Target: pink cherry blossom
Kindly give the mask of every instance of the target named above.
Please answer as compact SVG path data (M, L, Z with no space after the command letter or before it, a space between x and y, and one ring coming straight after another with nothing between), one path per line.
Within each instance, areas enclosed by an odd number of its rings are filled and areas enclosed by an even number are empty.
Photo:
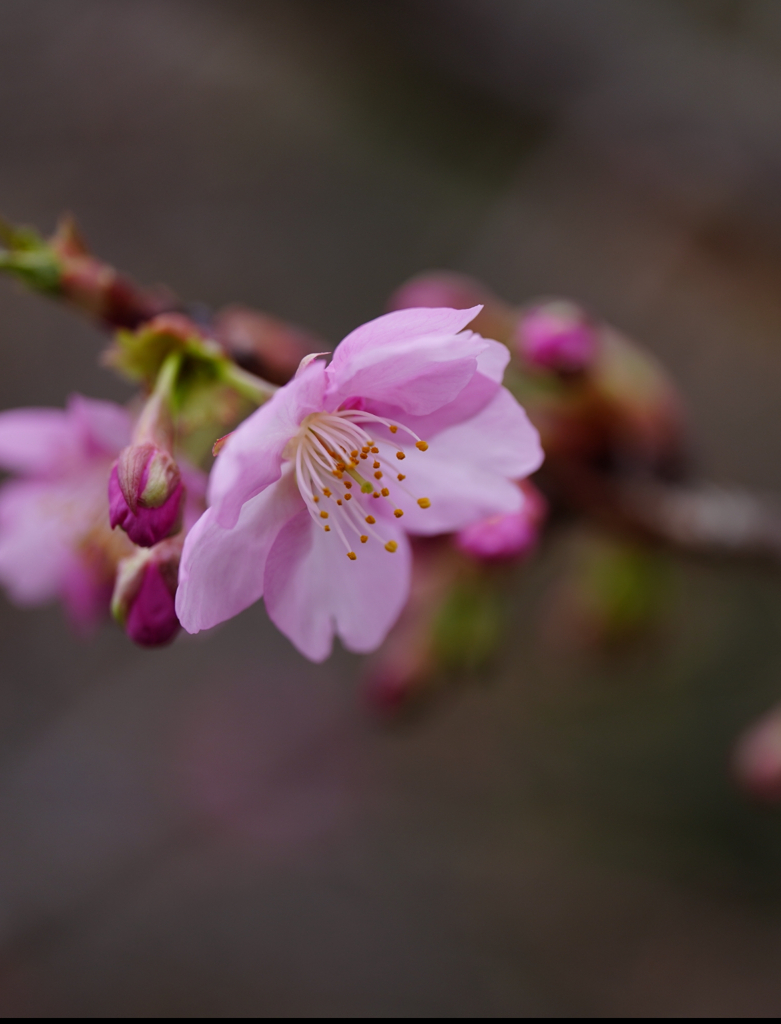
M21 605L35 605L60 597L77 625L89 626L108 606L116 563L133 549L124 534L111 532L108 520L107 484L112 464L130 438L130 420L126 410L114 404L73 395L66 410L39 408L17 409L0 413L0 467L18 475L0 487L0 581L13 601Z
M387 314L355 330L340 343L329 366L318 360L302 366L296 377L229 436L214 465L209 484L209 508L185 540L175 605L183 628L193 633L231 618L263 596L270 619L310 660L327 658L335 632L350 651L369 652L380 644L408 599L411 553L407 535L454 532L494 514L517 512L523 499L515 482L537 469L543 459L538 437L521 407L500 383L510 354L501 344L464 330L481 308L467 309L407 309Z

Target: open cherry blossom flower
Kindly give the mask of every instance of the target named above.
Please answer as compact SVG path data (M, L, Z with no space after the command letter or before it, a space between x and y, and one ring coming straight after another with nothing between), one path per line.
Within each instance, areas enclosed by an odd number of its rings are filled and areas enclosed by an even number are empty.
M367 652L378 647L404 606L409 591L410 553L407 535L453 532L492 515L517 511L523 499L515 482L537 469L543 458L537 434L519 404L500 383L510 354L501 344L464 330L481 308L467 309L409 309L387 314L355 330L338 345L330 364L304 361L297 375L228 437L211 472L208 509L185 540L175 605L183 628L193 633L232 617L263 596L272 621L307 657L318 662L329 655L335 632L350 651Z
M130 438L130 419L125 409L113 403L72 396L66 410L39 408L17 409L0 413L0 467L19 476L0 486L0 579L13 601L21 605L36 605L57 598L62 599L76 625L88 627L108 608L116 563L134 549L124 534L110 530L108 515L107 484L112 464Z

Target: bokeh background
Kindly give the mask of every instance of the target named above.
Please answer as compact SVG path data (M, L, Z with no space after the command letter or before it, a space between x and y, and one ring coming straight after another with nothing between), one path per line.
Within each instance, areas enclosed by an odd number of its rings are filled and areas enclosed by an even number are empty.
M0 1010L2 1016L777 1016L781 1010L781 810L751 804L729 778L734 737L781 696L781 575L766 567L670 557L668 607L654 631L615 652L573 650L565 631L539 625L549 590L573 536L557 533L506 595L510 634L495 669L441 694L414 718L383 725L364 707L360 660L338 651L323 667L308 665L255 607L219 629L155 653L136 648L108 625L90 643L71 636L58 608L26 612L0 603ZM542 293L579 299L658 353L688 400L694 449L700 471L717 482L781 490L781 8L773 0L66 0L0 0L0 206L7 217L49 230L62 209L76 212L95 251L145 282L166 281L181 295L215 305L239 300L305 325L333 341L383 310L389 293L409 275L433 266L474 273L515 303ZM73 391L124 400L128 390L95 362L103 337L66 311L0 280L0 407L61 403Z

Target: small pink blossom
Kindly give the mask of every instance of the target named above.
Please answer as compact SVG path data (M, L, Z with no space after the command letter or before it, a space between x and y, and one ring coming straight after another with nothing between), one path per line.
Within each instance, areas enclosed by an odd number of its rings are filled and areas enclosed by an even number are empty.
M0 580L13 600L20 605L35 605L57 598L62 599L76 624L87 627L107 609L116 563L133 549L124 534L112 533L108 523L107 482L112 464L131 436L128 412L115 404L73 396L66 410L36 408L12 410L0 413L0 467L19 476L0 486Z
M410 576L409 534L431 535L458 531L489 516L519 511L524 499L515 482L537 469L543 459L538 436L521 407L500 382L510 354L501 344L464 330L480 310L408 309L387 314L355 330L340 343L329 366L318 360L302 367L296 377L229 436L217 458L209 483L210 507L186 538L175 607L184 629L193 633L232 617L263 596L272 621L310 660L327 658L335 632L350 651L369 652L380 644L407 601Z
M582 309L573 303L565 300L556 300L537 305L523 313L517 327L517 344L521 355L533 365L564 372L582 371L592 363L596 354L597 342L596 329Z
M475 523L458 532L455 541L457 547L465 553L479 559L494 560L520 557L529 553L535 548L539 540L541 527L547 513L547 504L538 489L527 480L521 483L522 505L516 512L500 513Z

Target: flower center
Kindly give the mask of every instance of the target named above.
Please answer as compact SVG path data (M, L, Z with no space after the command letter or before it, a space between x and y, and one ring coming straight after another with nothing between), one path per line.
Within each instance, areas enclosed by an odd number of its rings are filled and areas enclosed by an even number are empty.
M407 428L362 410L348 409L330 413L322 412L311 414L305 418L287 453L294 466L298 488L313 519L329 534L332 527L345 545L348 558L356 560L354 540L357 535L361 544L367 543L371 537L378 541L391 553L397 549L397 541L383 539L375 518L365 505L366 498L385 500L394 506L393 515L400 519L405 512L392 502L386 480L404 492L422 508L430 507L429 498L415 498L401 482L406 478L397 462L393 465L390 458L402 461L406 456L400 446L391 441L376 442L367 430L373 424L387 427L393 436L401 429L412 437L421 452L429 446Z

